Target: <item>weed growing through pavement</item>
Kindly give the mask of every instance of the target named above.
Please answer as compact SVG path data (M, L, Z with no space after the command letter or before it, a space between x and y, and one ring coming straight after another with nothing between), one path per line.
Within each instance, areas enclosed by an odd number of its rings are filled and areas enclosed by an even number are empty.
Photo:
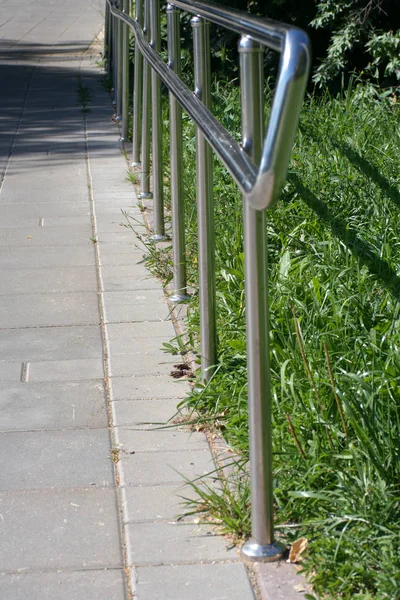
M92 94L89 88L83 84L81 77L80 76L76 79L78 80L77 91L78 99L78 103L82 105L82 112L86 113L90 112L89 104L92 99Z
M135 185L139 184L140 179L138 173L134 171L130 170L129 170L126 175L125 180Z

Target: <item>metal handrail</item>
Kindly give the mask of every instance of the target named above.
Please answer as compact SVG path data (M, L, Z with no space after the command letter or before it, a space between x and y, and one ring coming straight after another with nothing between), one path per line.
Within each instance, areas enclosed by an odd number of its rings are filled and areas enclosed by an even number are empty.
M122 115L122 131L126 132L128 83L126 64L128 26L135 33L135 54L133 136L133 164L142 167L141 197L151 197L149 182L150 147L150 120L149 103L151 94L154 216L154 241L165 239L164 228L162 176L162 144L160 98L160 80L167 86L170 95L172 228L174 263L174 302L187 299L185 265L184 212L182 177L181 106L197 125L197 192L198 214L201 363L203 381L208 381L216 362L215 278L211 147L222 161L243 193L246 315L252 517L252 539L243 546L242 555L249 560L274 560L282 555L283 546L274 539L273 519L272 450L267 282L266 211L276 200L284 184L310 66L310 48L307 34L294 27L200 0L173 0L167 7L168 65L159 57L160 41L159 0L136 0L136 17L129 16L128 0L122 0L122 11L118 9L118 0L106 0L106 21L105 44L108 74L113 76L117 119ZM242 117L242 140L240 145L214 116L211 109L210 54L208 21L241 34L238 50L240 55ZM195 91L190 90L180 78L179 9L192 14L195 78ZM263 46L281 53L278 78L265 137L263 110ZM140 119L142 115L141 144L140 143Z
M200 129L211 146L225 165L250 204L255 208L261 210L269 207L277 199L285 180L299 114L302 103L310 65L310 52L308 36L302 30L267 19L254 17L233 9L222 8L206 2L196 2L188 0L175 0L172 5L202 17L244 35L251 36L253 40L281 53L280 70L259 168L251 161L245 151L246 144L240 145L219 122L212 113L165 63L147 42L139 23L128 15L116 9L114 0L106 0L110 3L111 13L129 25L135 33L136 43L151 66Z

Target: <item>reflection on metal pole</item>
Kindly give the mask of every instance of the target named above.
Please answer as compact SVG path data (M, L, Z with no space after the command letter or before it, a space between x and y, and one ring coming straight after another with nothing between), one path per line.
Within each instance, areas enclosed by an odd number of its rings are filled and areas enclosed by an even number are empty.
M244 237L247 355L249 411L249 427L252 517L252 539L242 547L242 554L247 560L262 561L272 561L282 556L285 547L274 541L273 516L272 448L269 350L268 304L267 289L267 252L265 218L265 211L254 210L244 197ZM260 162L264 127L262 78L263 54L261 46L246 36L242 36L239 44L241 76L242 122L242 146L256 164Z
M142 99L143 62L143 57L135 41L134 70L133 106L132 148L132 166L138 166L140 163L140 133L141 121ZM136 22L143 28L143 0L136 0Z
M120 121L122 117L122 89L123 67L123 24L120 19L116 19L117 39L116 39L117 69L117 84L116 107L116 121Z
M150 190L150 128L151 124L150 89L150 66L144 58L143 63L143 89L142 112L142 135L141 158L141 178L140 197L143 199L152 197ZM150 9L149 0L144 0L144 26L143 31L146 41L149 41Z
M110 47L110 29L111 19L110 8L108 2L106 2L105 11L105 26L104 30L103 51L103 60L106 66L107 78L110 74L110 53L109 55Z
M117 74L118 70L117 63L117 19L111 14L111 25L112 45L111 43L112 51L112 104L116 109L117 85Z
M172 222L173 264L173 294L168 298L173 302L181 302L189 298L187 291L185 245L185 214L182 171L183 162L182 147L182 110L171 91L169 95L170 115L170 148L171 182ZM180 13L175 7L169 4L167 8L168 52L168 65L177 75L181 75L180 20Z
M215 257L213 183L213 170L211 149L197 126L196 186L197 190L198 223L199 265L200 326L201 360L201 375L204 382L209 381L217 361L216 344L216 301L215 278ZM210 54L209 37L209 23L199 17L192 17L191 22L193 29L195 84L195 94L207 107L211 108Z
M121 135L120 142L126 141L128 137L128 122L129 100L129 32L128 25L122 23L122 98L122 110L121 114L122 118L121 127ZM129 0L123 0L123 12L129 15Z
M153 233L152 237L153 241L161 241L166 239L165 235L164 212L163 177L162 136L161 90L161 82L156 72L152 69L151 74L152 115L152 162L153 184ZM150 45L158 54L160 51L160 4L159 0L150 0L151 41Z

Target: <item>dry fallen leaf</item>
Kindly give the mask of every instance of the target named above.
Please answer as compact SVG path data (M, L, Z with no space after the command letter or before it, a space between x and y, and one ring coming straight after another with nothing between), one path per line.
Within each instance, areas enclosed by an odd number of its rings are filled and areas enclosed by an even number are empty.
M303 552L305 551L308 545L308 538L301 537L292 544L289 554L289 563L296 563L301 561Z

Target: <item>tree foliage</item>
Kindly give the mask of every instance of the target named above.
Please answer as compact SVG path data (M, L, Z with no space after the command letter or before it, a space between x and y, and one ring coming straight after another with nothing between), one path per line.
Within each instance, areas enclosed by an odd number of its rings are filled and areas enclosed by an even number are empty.
M332 85L353 73L382 86L398 86L400 81L400 4L398 0L304 0L300 2L294 0L220 0L221 4L295 25L306 30L311 38L313 53L313 82L318 85ZM220 60L220 68L224 68L226 59L233 55L236 45L237 37L228 31L214 28L212 41L214 57Z
M317 84L324 84L333 80L345 72L356 72L384 85L396 84L400 79L400 33L398 29L400 25L400 11L397 3L392 0L348 0L339 2L335 0L321 0L315 4L317 9L316 15L309 25L315 29L325 31L329 40L326 53L316 66L313 79Z

